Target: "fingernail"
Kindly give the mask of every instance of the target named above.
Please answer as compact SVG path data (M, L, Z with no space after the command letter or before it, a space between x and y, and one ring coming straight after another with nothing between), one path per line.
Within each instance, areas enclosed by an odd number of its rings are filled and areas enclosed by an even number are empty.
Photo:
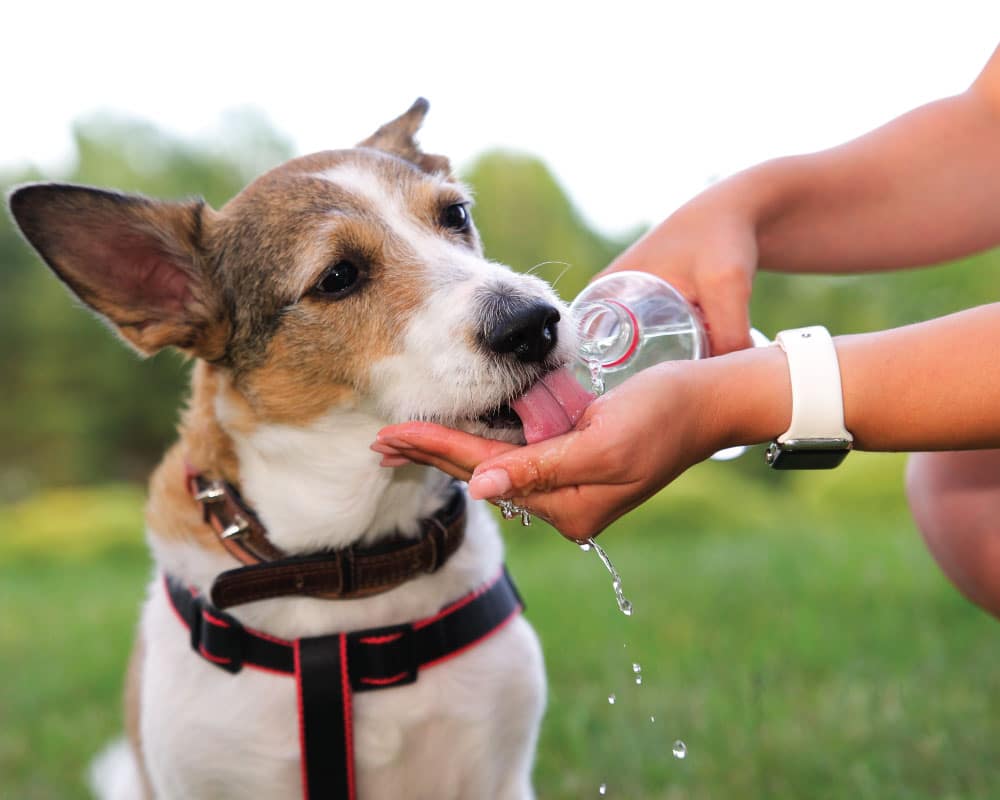
M379 454L391 456L396 456L400 455L400 451L395 447L379 442L375 442L369 446L369 449Z
M472 499L482 499L502 496L511 490L512 484L510 477L503 469L495 468L473 476L469 483L469 493Z
M380 462L380 466L389 468L402 467L414 463L409 459L402 456L393 456L385 455Z
M395 437L378 434L376 437L376 442L387 445L394 448L401 449L412 449L413 445L401 439Z

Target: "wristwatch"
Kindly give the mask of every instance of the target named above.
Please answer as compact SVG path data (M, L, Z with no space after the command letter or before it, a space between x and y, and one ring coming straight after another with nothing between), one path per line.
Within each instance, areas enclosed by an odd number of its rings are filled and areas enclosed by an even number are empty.
M844 426L843 397L838 358L831 336L823 325L781 331L776 337L776 342L785 353L788 360L792 392L792 414L789 429L769 445L765 454L767 464L774 469L829 469L838 466L852 449L853 437Z

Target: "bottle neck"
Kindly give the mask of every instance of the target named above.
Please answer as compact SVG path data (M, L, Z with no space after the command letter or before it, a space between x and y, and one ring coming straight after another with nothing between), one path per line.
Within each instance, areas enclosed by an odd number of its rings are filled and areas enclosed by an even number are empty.
M609 369L619 367L629 361L637 351L640 339L638 319L631 309L617 300L607 299L587 305L579 313L580 353L584 360L590 363L598 363L602 368Z

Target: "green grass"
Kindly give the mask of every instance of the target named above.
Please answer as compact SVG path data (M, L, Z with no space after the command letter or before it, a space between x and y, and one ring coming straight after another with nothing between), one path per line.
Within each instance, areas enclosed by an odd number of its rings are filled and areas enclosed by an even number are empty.
M898 457L855 456L838 472L759 480L732 465L704 465L602 536L637 611L627 619L616 610L608 577L594 554L584 554L540 524L527 530L507 522L509 560L545 649L550 689L535 775L541 798L596 797L599 783L607 783L609 798L995 798L1000 777L994 742L1000 711L1000 627L960 597L937 571L902 509ZM98 491L50 494L0 513L0 798L84 798L82 775L89 758L120 729L120 680L150 565L141 542L138 493L112 487ZM673 759L670 748L678 737L689 747L685 761ZM645 683L636 687L631 662L640 662Z

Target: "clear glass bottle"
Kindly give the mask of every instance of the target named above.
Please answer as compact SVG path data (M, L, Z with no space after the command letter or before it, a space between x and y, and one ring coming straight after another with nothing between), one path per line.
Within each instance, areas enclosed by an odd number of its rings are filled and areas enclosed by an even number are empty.
M599 394L618 385L638 371L664 361L703 358L710 356L707 336L698 312L669 283L650 273L635 271L622 271L611 273L589 284L569 306L579 334L579 360L575 371L581 383ZM736 447L721 451L712 457L724 461L742 454L746 448ZM756 346L771 344L760 332L752 329L751 334Z
M610 273L588 285L572 303L571 308L579 336L580 376L582 383L590 384L593 377L593 388L599 392L616 386L638 371L663 361L700 358L708 356L708 341L702 322L692 307L669 283L649 273L634 271Z

